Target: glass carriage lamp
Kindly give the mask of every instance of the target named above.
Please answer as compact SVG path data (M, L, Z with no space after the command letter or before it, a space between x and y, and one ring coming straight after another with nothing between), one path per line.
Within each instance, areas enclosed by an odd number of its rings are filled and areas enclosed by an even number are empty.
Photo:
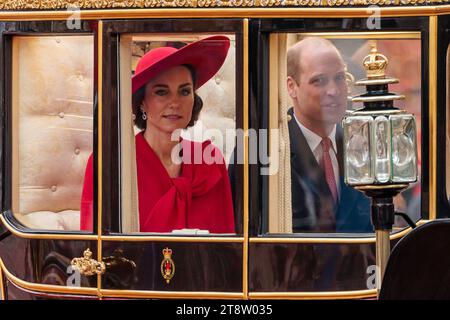
M416 182L418 177L416 124L414 116L394 106L394 101L404 99L406 96L390 93L388 89L389 84L399 83L398 79L387 77L385 73L388 63L388 59L377 51L376 44L372 44L370 52L362 61L368 78L357 81L354 85L366 87L366 93L353 97L352 102L363 102L363 108L355 110L348 111L342 122L344 133L344 159L345 183L363 192L372 199L371 212L371 218L376 234L376 250L378 271L377 286L379 290L390 250L389 234L394 223L395 214L393 202L393 197L412 183Z

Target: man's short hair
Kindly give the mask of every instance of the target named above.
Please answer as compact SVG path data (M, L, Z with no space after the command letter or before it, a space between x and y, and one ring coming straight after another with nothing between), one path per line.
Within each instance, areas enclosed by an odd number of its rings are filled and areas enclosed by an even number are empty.
M322 47L331 48L335 50L342 59L340 52L337 49L332 42L324 38L318 37L308 37L301 40L288 49L287 54L287 75L294 79L298 84L302 71L301 60L302 55L305 53L307 48L311 49L311 53L314 54L314 49Z

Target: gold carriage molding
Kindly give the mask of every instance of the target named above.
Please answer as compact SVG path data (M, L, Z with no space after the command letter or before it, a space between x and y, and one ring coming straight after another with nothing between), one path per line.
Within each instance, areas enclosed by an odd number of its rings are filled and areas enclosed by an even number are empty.
M84 9L109 9L128 8L132 9L149 8L233 8L284 7L343 7L366 6L376 5L379 6L412 6L441 5L449 3L450 0L2 0L0 3L0 10L10 11L15 10L38 10L73 9L77 8Z

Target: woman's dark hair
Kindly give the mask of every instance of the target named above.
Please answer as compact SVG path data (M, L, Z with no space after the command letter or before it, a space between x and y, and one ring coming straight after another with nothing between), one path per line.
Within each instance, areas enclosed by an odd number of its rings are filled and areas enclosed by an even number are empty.
M132 105L133 113L135 116L134 122L137 127L142 130L146 130L146 120L143 120L142 117L141 104L145 97L145 84L135 92L132 96ZM201 98L194 91L194 101L193 106L192 115L187 127L193 126L198 119L201 110L203 106L203 102ZM196 76L195 69L190 65L182 65L190 71L192 77L194 88L196 84Z

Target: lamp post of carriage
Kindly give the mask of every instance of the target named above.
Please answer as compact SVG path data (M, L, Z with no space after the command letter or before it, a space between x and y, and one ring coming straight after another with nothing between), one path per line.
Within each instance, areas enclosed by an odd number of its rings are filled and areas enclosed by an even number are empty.
M389 93L389 84L399 83L398 79L387 77L385 73L389 60L379 52L373 43L369 54L362 60L368 78L357 81L355 86L366 86L366 92L352 98L352 102L363 102L363 108L355 110L348 111L342 122L344 134L345 183L365 193L371 200L371 219L376 235L376 255L377 273L376 280L378 293L380 289L390 251L390 235L394 222L395 215L393 197L413 183L417 181L418 173L416 122L414 116L394 106L394 101L404 99L406 96Z

